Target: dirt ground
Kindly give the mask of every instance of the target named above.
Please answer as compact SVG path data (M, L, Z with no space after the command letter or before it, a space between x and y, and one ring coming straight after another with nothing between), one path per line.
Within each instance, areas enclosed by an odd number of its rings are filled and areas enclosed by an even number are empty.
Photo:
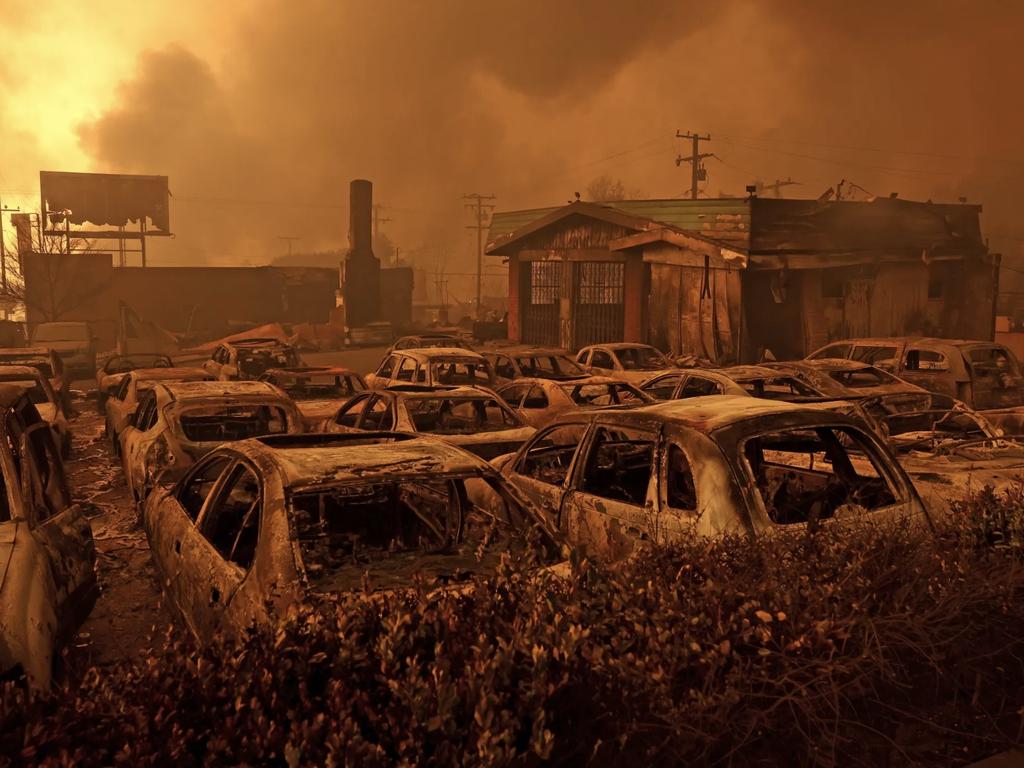
M139 655L154 642L159 643L172 623L172 617L163 605L157 574L152 563L146 537L137 521L119 463L114 459L109 441L103 434L103 417L97 413L91 381L77 381L74 389L76 414L71 420L73 451L66 467L74 499L83 506L90 519L98 553L98 576L102 591L95 607L68 650L70 672L80 674L91 666L105 666ZM385 348L367 348L336 352L308 354L304 356L309 365L333 364L346 366L365 374L377 368Z

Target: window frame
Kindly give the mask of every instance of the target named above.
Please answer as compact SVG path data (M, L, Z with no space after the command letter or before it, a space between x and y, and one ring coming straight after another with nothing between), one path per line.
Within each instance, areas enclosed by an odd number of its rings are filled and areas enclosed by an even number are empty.
M218 478L214 487L204 503L199 516L194 522L196 532L221 559L224 564L243 574L248 574L256 563L263 532L263 513L266 502L266 485L258 470L246 460L235 459ZM233 482L240 472L249 472L255 479L258 491L257 500L253 508L248 511L242 520L231 551L228 555L224 555L208 534L205 527L212 512L220 510L215 506L226 498L226 494L233 486ZM253 559L245 568L231 558L245 524L254 512L256 516L257 532L257 540L253 550Z
M513 471L516 475L552 488L567 490L573 486L574 480L578 465L581 449L586 444L594 426L586 421L562 422L550 425L539 431L525 444L520 454L516 457L513 467ZM561 484L556 485L539 479L531 474L526 474L523 470L524 465L531 451L544 439L550 434L558 429L582 429L582 433L569 460L568 466Z

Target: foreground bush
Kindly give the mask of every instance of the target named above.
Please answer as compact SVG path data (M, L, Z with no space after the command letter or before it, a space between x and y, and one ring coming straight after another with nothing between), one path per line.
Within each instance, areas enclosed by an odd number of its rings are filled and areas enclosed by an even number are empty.
M380 599L357 596L302 608L277 633L199 650L174 637L140 663L88 674L75 688L36 698L8 686L0 700L0 755L12 762L99 765L195 764L368 765L419 764L818 765L950 765L997 751L1019 740L1024 692L1024 561L1021 556L1024 510L1018 500L987 495L961 506L957 524L942 525L934 536L905 526L842 531L834 524L813 535L754 542L741 539L687 543L650 552L618 569L578 561L565 581L508 564L497 577L462 595L430 596L426 588Z

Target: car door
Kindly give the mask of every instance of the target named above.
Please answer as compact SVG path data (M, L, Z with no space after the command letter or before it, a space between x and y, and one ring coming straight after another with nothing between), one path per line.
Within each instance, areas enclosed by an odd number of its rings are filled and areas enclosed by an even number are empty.
M25 418L12 414L7 425L13 441L16 435L23 504L29 516L29 527L32 535L47 553L56 589L56 606L60 633L65 636L77 626L91 610L97 596L97 586L95 570L95 546L90 524L79 505L72 503L61 460L48 425L40 421L24 427L32 414L26 414Z
M135 412L121 434L120 441L123 469L127 483L136 501L140 501L146 484L145 479L147 469L146 460L148 450L158 435L158 414L156 394L151 390L144 393Z
M615 560L627 556L639 541L651 539L650 522L657 496L657 475L655 471L658 449L658 432L606 424L596 424L578 460L563 505L563 528L570 542L580 545L590 554L604 559Z
M190 469L187 475L172 488L158 490L146 505L143 520L151 552L161 579L163 589L178 610L182 612L182 593L179 582L184 543L187 537L195 535L194 528L203 508L212 495L219 482L226 478L229 469L233 464L232 457L221 454L216 454L205 457Z
M227 477L217 485L212 495L204 506L197 524L183 539L180 571L178 579L183 612L190 627L200 639L209 639L217 629L236 592L243 583L255 560L262 510L263 490L257 471L245 461L238 461L228 471Z
M106 428L108 434L114 442L127 421L131 408L129 399L134 379L130 376L126 376L112 395L105 402Z
M909 342L902 356L899 376L907 381L930 391L962 399L970 400L970 380L958 381L948 356L941 351L914 344Z
M400 356L396 354L389 354L383 361L376 372L366 377L368 386L372 388L382 388L388 386L393 375L394 371L400 360Z
M514 459L505 473L511 482L539 508L543 511L553 527L560 528L563 499L567 491L575 459L587 430L585 421L555 425L541 431L529 441Z
M723 394L723 388L720 383L712 379L696 374L688 374L680 387L676 396L677 399L682 399L712 395Z

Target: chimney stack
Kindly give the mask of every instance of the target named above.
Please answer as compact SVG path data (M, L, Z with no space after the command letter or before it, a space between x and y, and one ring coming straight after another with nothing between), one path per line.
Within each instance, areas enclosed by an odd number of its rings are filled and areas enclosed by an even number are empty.
M349 250L344 261L343 292L347 326L351 328L364 326L380 319L380 265L372 250L372 184L369 180L355 179L350 184Z

